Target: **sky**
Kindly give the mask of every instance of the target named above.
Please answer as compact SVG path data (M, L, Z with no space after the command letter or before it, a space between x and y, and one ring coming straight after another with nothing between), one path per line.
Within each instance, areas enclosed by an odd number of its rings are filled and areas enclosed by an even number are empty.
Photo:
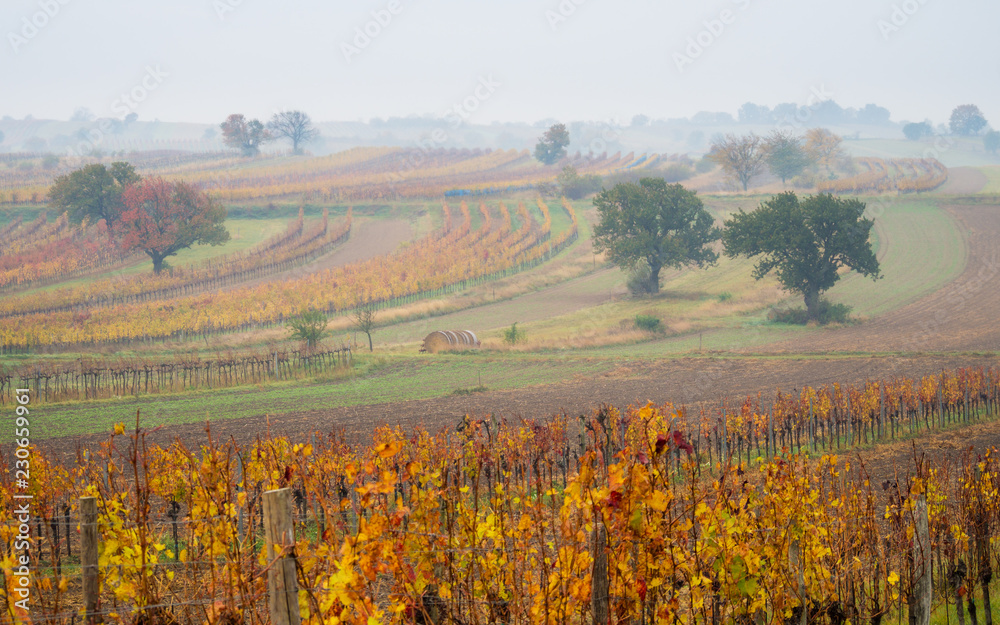
M122 117L133 111L142 120L217 123L234 111L263 119L280 109L302 109L316 121L355 121L412 115L459 116L470 123L533 122L545 119L627 121L638 113L657 119L688 117L701 110L735 112L744 102L809 104L830 97L846 108L875 103L890 109L893 120L944 122L958 104L976 103L995 127L1000 127L1000 4L994 0L290 0L4 0L0 5L0 116L68 119L81 106L101 117Z

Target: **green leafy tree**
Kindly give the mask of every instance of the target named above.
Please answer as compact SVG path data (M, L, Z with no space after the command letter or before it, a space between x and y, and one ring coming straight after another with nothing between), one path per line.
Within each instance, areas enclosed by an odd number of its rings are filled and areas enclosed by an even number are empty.
M967 104L956 107L951 114L949 123L952 134L961 135L974 135L979 133L983 128L987 126L987 121L977 105Z
M643 178L637 183L621 183L598 194L594 201L601 221L594 229L595 251L606 252L610 261L625 269L631 270L643 262L649 267L648 290L651 294L659 291L659 273L664 266L679 268L686 265L708 266L715 263L719 256L708 247L721 236L712 217L705 209L697 195L678 184L668 184L663 179Z
M775 130L768 137L766 141L766 161L771 173L780 178L784 184L787 179L798 175L808 167L812 161L803 146L802 140L791 132Z
M67 211L72 222L80 223L87 217L93 222L103 219L109 228L113 228L124 209L123 194L127 187L138 183L141 179L131 164L124 162L114 162L108 167L102 164L92 164L56 178L48 191L49 205L62 211Z
M185 182L169 182L158 177L145 179L127 188L124 194L125 210L114 227L124 249L141 251L147 254L153 262L154 273L158 274L163 270L165 259L195 244L221 245L231 238L224 225L227 212L224 206L214 201L203 192Z
M570 142L569 132L564 124L553 124L545 133L536 145L534 154L536 159L544 164L550 165L554 164L566 156L566 147Z
M742 185L743 190L747 191L751 180L763 171L766 163L767 149L765 139L753 133L747 135L739 136L729 134L714 140L706 157L720 165L727 176Z
M985 134L983 139L985 151L995 155L1000 147L1000 132L995 130L991 130Z
M800 202L794 192L784 192L761 204L759 208L748 214L741 210L726 220L722 237L727 257L759 258L753 276L759 280L773 271L784 289L804 295L808 319L818 320L820 309L820 294L833 286L840 278L839 268L847 267L875 280L881 277L879 264L870 243L870 231L875 221L863 217L865 203L855 199L842 199L829 194L810 196Z
M909 140L918 140L932 135L933 130L928 122L920 122L918 123L909 123L903 126L903 130L904 136Z
M326 316L323 312L316 310L307 310L302 312L299 316L290 320L287 325L290 332L289 339L303 341L309 349L316 347L321 340L327 336L328 332L327 328L328 320Z

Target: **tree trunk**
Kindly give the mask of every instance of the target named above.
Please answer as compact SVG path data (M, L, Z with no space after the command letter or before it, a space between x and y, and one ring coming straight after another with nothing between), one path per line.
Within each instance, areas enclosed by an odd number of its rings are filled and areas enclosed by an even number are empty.
M808 287L804 296L808 319L811 320L819 320L819 290L814 287Z
M366 332L368 338L369 344L370 352L373 352L373 348L372 339L370 332Z
M647 288L649 293L655 294L659 293L659 274L662 267L661 262L646 260L650 270L650 274L649 283Z
M158 275L162 272L165 259L165 257L159 255L149 254L153 262L153 266L154 274Z

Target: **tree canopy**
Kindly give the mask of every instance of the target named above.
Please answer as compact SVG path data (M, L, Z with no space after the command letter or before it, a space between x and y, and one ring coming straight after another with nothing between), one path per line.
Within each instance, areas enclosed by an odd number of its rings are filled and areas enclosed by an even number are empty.
M983 128L987 126L987 121L978 106L971 104L959 105L954 109L950 117L949 124L952 133L960 135L974 135L979 133Z
M292 111L280 111L274 114L266 127L274 136L288 138L292 143L294 154L302 154L302 145L316 139L320 134L318 129L314 127L308 114L297 110Z
M773 271L784 289L803 294L809 319L818 319L820 294L833 286L840 278L839 268L847 267L875 280L881 276L879 264L870 243L870 231L875 221L863 217L866 205L857 199L842 199L829 194L813 195L800 201L793 191L774 196L749 214L741 210L726 220L722 237L727 257L759 258L753 276L759 280Z
M566 147L570 142L569 132L564 124L554 124L545 132L536 145L534 154L536 159L544 164L549 165L554 164L566 156Z
M985 151L995 155L1000 147L1000 132L995 130L991 130L985 134L983 139Z
M219 245L228 241L230 236L224 225L227 212L224 206L214 201L201 191L184 182L168 182L159 177L146 179L128 188L124 194L125 210L122 214L115 229L124 249L142 251L152 258L155 273L159 274L164 266L164 260L182 250L197 244Z
M273 136L258 119L247 120L243 114L232 114L220 125L223 135L223 141L228 147L239 149L244 156L255 156L260 153L260 148L264 143L273 140Z
M903 132L905 137L909 140L919 140L933 134L933 130L930 124L926 122L918 122L916 123L909 123L903 126Z
M299 316L289 320L287 327L290 332L289 338L293 340L300 340L306 343L306 347L309 349L315 348L318 344L328 333L327 327L328 323L327 317L322 311L311 309L302 312Z
M807 131L805 139L805 151L815 163L832 171L837 161L845 157L842 145L842 137L824 128L814 128Z
M581 177L573 166L567 165L557 177L557 181L562 195L570 199L580 199L601 189L602 180L601 177L595 174L588 174Z
M787 179L798 175L810 165L812 161L803 146L801 138L797 137L790 131L783 131L775 130L768 137L766 141L766 161L771 173L780 178L784 184Z
M647 291L653 293L659 292L659 273L663 266L678 267L689 265L706 266L715 263L718 256L709 246L721 236L711 215L706 211L697 195L678 184L668 184L663 179L643 178L637 183L621 183L598 194L594 201L601 221L594 229L595 251L606 252L610 261L623 268L632 269L645 262L650 271Z
M748 190L749 183L756 176L764 170L767 153L766 144L763 138L753 133L747 135L739 136L730 133L714 141L706 157L720 165L727 176L741 184L744 191Z
M71 222L79 223L88 218L94 222L103 219L109 228L113 228L124 208L123 193L128 186L140 182L140 177L131 164L124 162L114 162L108 167L99 163L87 165L82 168L56 178L48 192L50 206L68 212Z

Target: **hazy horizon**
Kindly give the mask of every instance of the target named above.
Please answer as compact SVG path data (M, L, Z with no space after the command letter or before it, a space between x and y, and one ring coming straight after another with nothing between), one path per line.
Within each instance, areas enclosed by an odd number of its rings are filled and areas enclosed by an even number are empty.
M79 106L99 117L120 117L135 111L139 119L216 124L233 111L264 119L279 109L302 109L318 122L416 116L443 117L458 106L463 119L472 123L629 119L638 113L657 119L689 117L701 110L735 113L743 103L809 105L822 96L858 110L871 102L890 109L892 120L945 122L955 105L975 103L995 126L1000 118L996 65L982 62L999 48L990 37L1000 15L1000 6L977 0L958 6L921 0L867 2L856 0L821 5L786 1L724 0L710 4L659 6L631 1L614 5L596 0L510 1L500 5L452 0L421 3L393 0L346 7L313 2L279 6L244 0L179 0L164 8L112 0L96 7L74 0L12 0L0 7L5 43L0 61L0 79L13 87L0 105L0 115L67 120Z

